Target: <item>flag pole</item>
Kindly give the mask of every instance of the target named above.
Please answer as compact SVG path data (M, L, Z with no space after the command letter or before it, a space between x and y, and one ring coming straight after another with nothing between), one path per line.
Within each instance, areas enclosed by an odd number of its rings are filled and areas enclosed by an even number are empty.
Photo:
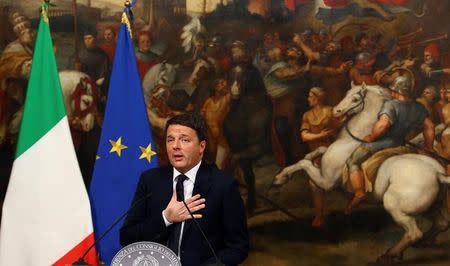
M80 70L79 48L78 31L78 25L77 4L77 0L73 0L72 4L73 8L73 12L74 34L74 45L75 49L74 58L74 67L76 70Z

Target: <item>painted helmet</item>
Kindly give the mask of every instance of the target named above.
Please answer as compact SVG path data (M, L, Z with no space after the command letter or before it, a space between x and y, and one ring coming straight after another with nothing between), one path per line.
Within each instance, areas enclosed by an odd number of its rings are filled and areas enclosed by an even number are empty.
M393 82L390 87L390 89L402 95L406 96L410 96L411 89L412 85L411 81L408 77L404 76L398 76Z
M364 63L368 61L374 57L370 54L372 53L366 52L361 52L357 54L355 60L356 58L356 63Z

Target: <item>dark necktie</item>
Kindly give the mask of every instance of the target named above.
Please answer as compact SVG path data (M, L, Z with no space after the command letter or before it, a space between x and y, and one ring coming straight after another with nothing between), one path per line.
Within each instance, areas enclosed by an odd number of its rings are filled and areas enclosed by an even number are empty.
M183 182L187 179L187 176L180 174L177 178L176 191L177 197L177 201L183 201L184 199L184 186Z
M174 223L173 226L173 230L169 237L168 246L168 247L178 255L179 242L181 233L182 222L178 222L180 223ZM183 201L184 199L184 187L183 183L187 178L187 176L180 174L182 175L177 176L176 193L177 197L177 201Z

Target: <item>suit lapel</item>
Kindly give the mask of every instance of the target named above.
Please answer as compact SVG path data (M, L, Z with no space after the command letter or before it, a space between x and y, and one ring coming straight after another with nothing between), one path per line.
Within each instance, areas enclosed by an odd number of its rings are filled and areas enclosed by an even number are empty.
M211 170L210 166L203 162L202 163L197 174L196 179L194 186L192 195L200 194L202 197L206 197L205 196L209 190L211 185L211 174L210 172Z
M212 184L211 179L212 178L211 173L211 166L210 166L204 162L202 162L197 174L193 190L192 196L197 195L195 194L200 194L202 198L206 198L206 196ZM189 231L190 227L191 227L193 222L192 219L185 221L185 227L183 233L184 237ZM202 209L200 211L196 213L203 213Z
M164 172L163 174L165 178L162 180L164 180L164 184L162 187L162 192L164 196L164 199L167 199L166 205L169 203L173 193L173 167L166 167L165 169L164 167Z

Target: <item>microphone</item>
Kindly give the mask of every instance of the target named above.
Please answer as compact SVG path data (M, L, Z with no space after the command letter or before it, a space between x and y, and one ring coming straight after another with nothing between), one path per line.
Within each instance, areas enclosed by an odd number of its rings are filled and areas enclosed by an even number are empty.
M220 266L224 266L226 265L222 263L215 252L210 242L206 236L204 232L201 228L197 220L195 219L193 214L187 205L184 199L182 201L184 205L188 211L193 221L197 228L201 233L203 237L206 241L208 245L208 246L212 253L216 261L217 262L211 265Z
M149 193L134 203L132 205L129 209L114 221L102 235L96 240L95 241L77 261L72 264L73 265L86 266L93 266L87 263L86 263L84 259L85 257L93 247L105 237L114 227L117 224L132 210L138 205L145 200L151 197L153 193Z

